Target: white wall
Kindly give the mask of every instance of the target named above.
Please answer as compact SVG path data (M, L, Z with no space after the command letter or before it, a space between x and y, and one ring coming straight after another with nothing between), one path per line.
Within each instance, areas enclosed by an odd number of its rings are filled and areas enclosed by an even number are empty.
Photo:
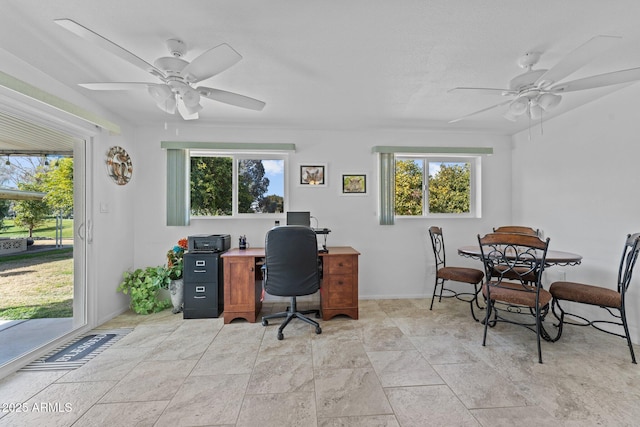
M327 240L329 246L349 245L361 252L359 263L359 292L361 298L399 298L431 296L433 281L433 256L427 234L428 226L436 224L444 228L448 256L451 263L480 267L478 262L459 257L455 249L459 246L477 243L477 234L487 232L496 224L510 222L510 141L509 137L464 134L458 135L422 131L296 130L204 127L190 123L179 129L179 137L173 129L165 131L163 126L137 128L134 152L135 173L135 268L163 264L166 251L181 237L204 233L226 233L231 235L232 246L237 246L238 235L246 235L249 243L255 246L263 246L265 232L274 225L274 219L221 219L193 220L188 227L167 227L165 216L166 156L159 144L163 140L234 142L275 142L296 144L296 152L290 156L289 197L289 210L309 210L318 220L320 226L332 229ZM483 157L483 219L444 219L439 221L422 219L398 220L394 226L379 226L377 214L377 156L370 151L376 145L441 146L478 146L493 147L494 155ZM327 163L328 184L326 188L296 187L298 163ZM370 179L370 194L365 197L346 197L340 195L339 176L340 172L367 172Z
M543 136L538 125L532 127L530 140L526 131L515 136L513 146L513 218L515 223L524 224L543 229L546 237L550 237L550 248L580 253L584 257L581 266L565 267L553 267L547 270L547 282L558 280L565 271L567 280L601 285L615 289L619 262L627 233L640 232L640 200L637 196L639 190L640 176L638 172L640 116L635 106L640 95L640 87L633 85L543 124ZM637 308L640 301L640 271L632 281L627 302L631 333L636 343L640 342L640 312ZM584 313L596 311L583 306L576 308Z

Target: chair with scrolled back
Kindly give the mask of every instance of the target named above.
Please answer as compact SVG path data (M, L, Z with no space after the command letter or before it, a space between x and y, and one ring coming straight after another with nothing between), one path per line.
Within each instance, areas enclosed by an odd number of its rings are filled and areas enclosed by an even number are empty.
M538 236L540 236L540 232L539 229L535 229L531 227L523 226L502 226L498 227L494 227L493 230L494 232L513 233L517 233L528 234Z
M536 333L537 342L538 362L542 363L540 338L546 334L541 323L548 312L551 294L542 287L541 279L545 264L545 260L549 242L548 238L544 241L537 236L518 233L498 233L488 234L483 237L477 235L481 251L481 258L485 267L486 280L481 289L487 305L484 323L484 331L482 345L486 346L487 330L489 326L494 327L499 322L505 322L523 326Z
M472 268L448 266L446 264L446 260L444 240L441 227L433 226L429 228L429 233L435 258L436 268L435 281L430 308L432 310L438 287L440 288L438 300L441 301L443 297L453 297L470 303L471 313L474 320L478 321L474 311L474 303L480 310L481 308L478 302L478 296L480 289L480 285L484 277L484 273L480 270ZM445 288L445 281L452 281L466 283L474 286L474 292L457 292L450 288ZM447 292L443 296L443 291ZM467 297L471 298L466 301Z
M559 339L563 331L563 325L592 326L601 331L626 339L630 351L632 363L636 364L636 360L627 322L626 293L631 282L632 274L640 249L640 233L627 235L618 270L617 289L613 289L603 286L563 281L558 281L551 284L549 291L553 297L552 306L553 315L559 320L557 336L553 340ZM600 307L607 311L615 320L590 320L577 314L568 312L561 306L560 301L566 301ZM600 324L616 325L622 327L624 334L602 328ZM565 319L566 315L583 321L579 323Z

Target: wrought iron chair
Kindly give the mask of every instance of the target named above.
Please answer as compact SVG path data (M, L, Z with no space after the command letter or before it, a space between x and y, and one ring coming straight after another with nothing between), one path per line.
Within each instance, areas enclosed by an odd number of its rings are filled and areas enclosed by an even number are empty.
M631 281L632 274L640 249L640 233L627 235L618 271L617 289L613 289L594 285L563 281L553 282L549 290L553 297L552 306L553 315L559 320L557 337L551 339L554 341L559 339L563 331L563 325L592 326L601 331L626 339L631 355L632 363L637 364L629 332L626 314L626 292ZM608 320L589 320L582 316L568 312L560 306L560 301L567 301L601 307L618 321ZM608 330L598 326L604 324L622 326L624 334ZM585 323L579 323L566 320L565 314L581 320Z
M478 321L474 311L474 304L480 309L482 309L478 302L478 296L480 289L480 285L484 277L484 272L473 268L446 266L446 260L444 240L441 227L433 226L429 228L429 233L433 249L436 265L436 271L434 288L430 308L432 310L438 287L440 288L439 297L439 303L443 297L453 297L470 303L471 313L474 320ZM457 292L449 288L445 288L445 281L449 280L473 285L475 291L471 292ZM444 296L443 291L447 291ZM463 299L469 297L469 300Z
M487 328L495 326L499 321L520 325L535 332L537 340L538 362L542 363L540 338L547 335L541 324L548 311L552 295L542 287L541 281L549 240L543 241L536 236L518 233L490 233L483 237L478 236L482 260L485 267L486 280L482 288L487 307L484 322L483 346L486 346Z
M493 230L494 232L515 233L529 234L531 235L540 236L540 232L539 229L534 229L530 227L524 226L501 226L499 227L494 227Z
M265 240L265 262L263 268L263 286L265 291L272 295L290 297L290 304L287 308L287 311L268 315L262 317L262 325L267 327L269 319L280 318L286 318L279 327L277 334L278 341L284 339L283 330L293 318L297 318L315 327L316 334L321 334L322 330L319 323L303 315L315 313L316 317L320 316L320 310L308 310L302 311L297 309L297 296L311 295L320 289L320 275L318 257L317 240L315 232L309 227L293 225L275 227L267 232Z

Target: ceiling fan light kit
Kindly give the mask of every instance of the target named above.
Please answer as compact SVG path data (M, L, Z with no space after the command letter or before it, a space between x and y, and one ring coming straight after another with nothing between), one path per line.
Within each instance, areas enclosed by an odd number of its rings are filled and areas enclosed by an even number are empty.
M504 105L508 105L504 118L511 121L516 121L518 117L525 115L532 119L540 119L544 113L552 110L558 106L562 99L561 93L603 87L640 80L640 67L591 76L563 83L561 80L583 67L594 58L612 47L620 37L600 35L594 37L568 54L559 62L549 69L532 69L538 62L541 56L541 52L530 52L526 53L518 59L517 64L528 71L513 78L509 83L509 89L505 89L474 87L457 87L448 91L472 91L515 98L513 100L500 103L474 112L450 121L450 124Z
M203 108L200 102L202 97L235 106L260 111L266 104L262 101L235 93L206 87L193 87L192 85L221 73L241 60L242 56L227 44L221 44L206 51L190 62L181 58L187 53L187 46L183 41L176 39L168 39L165 44L171 56L157 58L152 65L104 37L70 19L56 19L56 23L71 32L97 45L156 77L161 83L136 82L130 83L88 83L79 85L91 90L124 90L147 89L148 94L152 97L160 109L170 114L175 114L176 109L185 121L199 118L198 114Z

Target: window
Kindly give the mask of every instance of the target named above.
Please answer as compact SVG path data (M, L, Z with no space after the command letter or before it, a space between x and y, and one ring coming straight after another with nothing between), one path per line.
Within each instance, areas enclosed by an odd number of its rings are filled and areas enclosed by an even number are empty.
M374 146L371 151L378 154L379 168L379 220L381 225L393 225L396 216L411 217L437 216L466 217L474 218L481 216L481 155L491 155L494 150L490 147L445 147L423 146ZM446 178L452 171L464 176L466 167L468 167L468 183L461 187L450 184ZM456 213L448 203L468 195L469 207L462 210L467 212ZM457 205L466 206L458 201Z
M203 151L192 151L190 155L190 216L232 216L248 214L263 214L284 212L285 195L285 155L225 154Z
M408 156L397 155L395 159L395 216L430 216L443 214L457 216L474 216L476 204L475 197L475 171L478 158L469 156L461 157L442 157Z

